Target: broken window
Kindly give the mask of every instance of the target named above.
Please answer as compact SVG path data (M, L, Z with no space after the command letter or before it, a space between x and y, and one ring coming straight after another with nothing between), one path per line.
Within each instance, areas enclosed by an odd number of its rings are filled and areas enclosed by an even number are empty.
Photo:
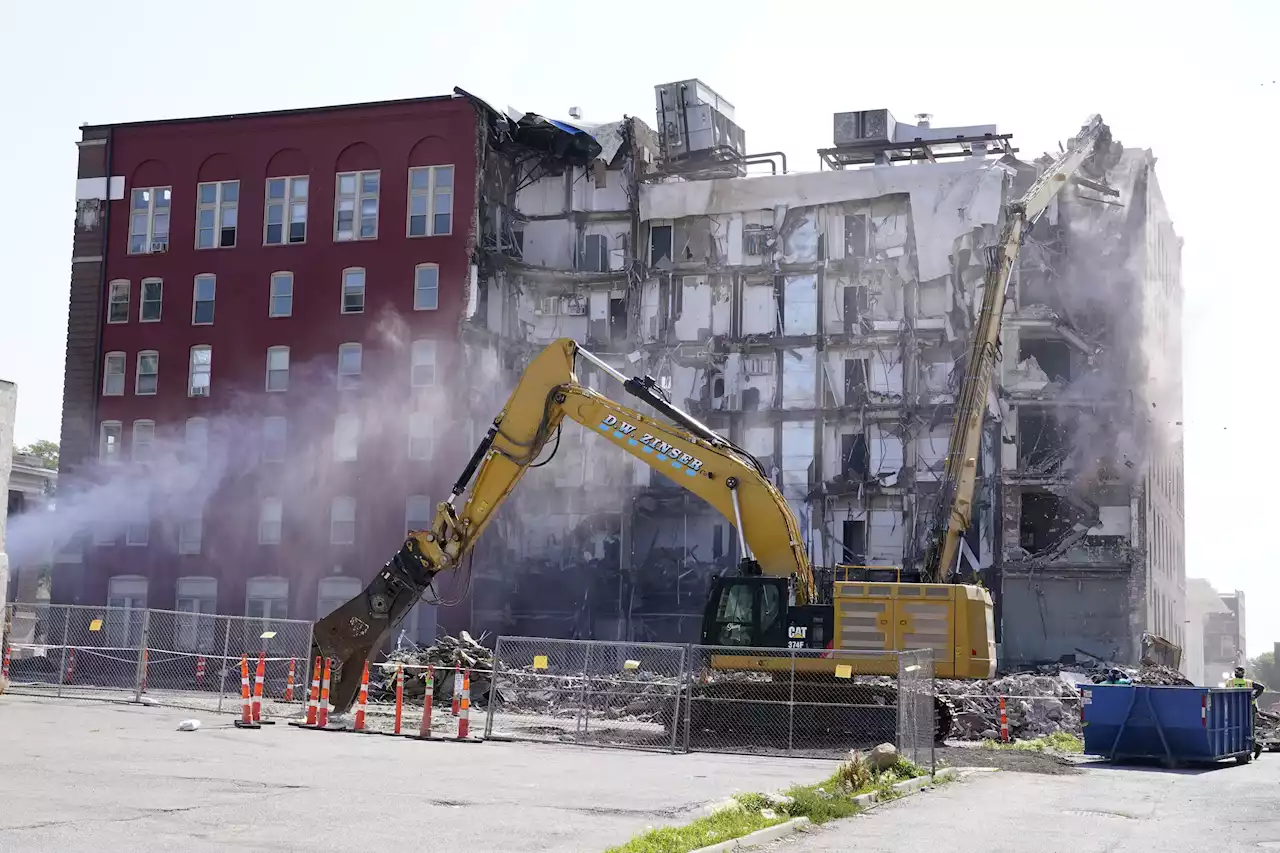
M864 333L870 330L869 292L867 287L856 284L846 286L843 290L843 307L844 327L845 333Z
M1056 415L1047 411L1019 409L1017 425L1019 469L1046 474L1058 470L1071 451L1068 430Z
M1061 540L1072 530L1076 513L1065 500L1054 494L1045 492L1024 492L1021 496L1020 531L1020 543L1022 548L1033 555L1048 550Z
M609 260L607 235L591 234L585 235L580 270L591 272L607 272L609 268Z
M660 261L664 259L670 264L672 256L673 230L671 225L653 225L650 229L650 266L658 266Z
M867 214L845 214L845 257L849 259L864 259L869 257L869 240L870 228Z
M867 397L867 359L859 358L851 358L844 361L844 382L845 392L844 399L845 405L856 405Z
M1071 358L1070 349L1064 341L1052 339L1024 338L1020 341L1018 363L1034 358L1040 369L1052 381L1069 382L1071 378Z
M847 565L864 565L866 561L866 522L862 520L847 519L842 522L842 557L841 562Z
M868 443L864 433L850 433L841 436L841 477L850 482L865 482L868 478L870 461Z

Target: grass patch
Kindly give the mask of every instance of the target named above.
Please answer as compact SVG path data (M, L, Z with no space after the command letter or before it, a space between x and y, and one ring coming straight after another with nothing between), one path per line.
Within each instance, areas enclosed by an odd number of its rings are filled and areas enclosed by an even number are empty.
M1008 743L989 739L983 741L982 746L987 749L1043 752L1078 753L1083 751L1083 741L1071 733L1059 731L1040 738L1013 741Z
M888 770L876 771L862 757L844 762L827 780L814 784L793 786L778 797L757 793L735 794L735 804L695 820L684 826L653 829L620 846L611 848L605 853L683 853L735 838L799 817L807 817L814 825L852 816L861 810L852 798L875 791L883 801L899 796L892 786L900 782L929 774L924 769L902 758Z

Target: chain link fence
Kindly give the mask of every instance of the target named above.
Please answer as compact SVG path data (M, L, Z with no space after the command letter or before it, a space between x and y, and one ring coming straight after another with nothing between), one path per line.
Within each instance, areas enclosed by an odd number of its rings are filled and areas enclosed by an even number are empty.
M251 679L255 676L260 655L264 664L263 715L279 717L298 714L306 704L312 624L306 621L252 618L185 612L89 606L13 603L5 608L5 642L9 655L9 691L17 693L144 702L216 713L240 713L240 662L246 657Z
M485 738L563 742L629 748L676 751L682 747L681 704L687 669L687 647L682 645L501 637L496 644L493 682L486 698Z

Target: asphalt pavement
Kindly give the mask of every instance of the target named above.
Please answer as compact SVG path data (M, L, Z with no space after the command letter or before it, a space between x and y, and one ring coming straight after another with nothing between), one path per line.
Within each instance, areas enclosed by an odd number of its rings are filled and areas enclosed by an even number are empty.
M1280 754L1264 754L1260 761L1244 766L1225 764L1218 769L1199 771L1169 771L1153 768L1113 768L1109 765L1085 764L1079 773L985 772L874 808L865 814L777 842L763 849L769 853L898 853L921 850L943 850L952 853L1226 853L1280 849Z
M829 776L835 762L702 754L677 755L563 745L427 743L383 736L306 731L280 724L246 732L230 727L230 719L169 708L31 698L7 693L0 702L0 851L31 853L150 853L236 851L430 850L463 853L593 853L622 842L648 827L691 820L703 805L743 790L776 790ZM204 726L196 732L176 731L180 720L201 717Z

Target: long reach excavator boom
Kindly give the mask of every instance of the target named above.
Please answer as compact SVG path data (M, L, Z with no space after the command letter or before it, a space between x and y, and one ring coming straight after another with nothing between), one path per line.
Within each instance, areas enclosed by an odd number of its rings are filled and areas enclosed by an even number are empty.
M330 695L335 713L349 710L357 694L362 665L429 588L438 572L458 567L526 471L537 464L548 444L558 445L558 430L566 417L648 464L714 507L738 532L743 574L787 578L798 606L815 600L814 579L794 513L753 456L674 406L651 377L629 379L567 338L553 342L529 364L517 387L460 474L448 500L440 503L428 529L411 531L401 548L360 594L315 624L312 654L338 662ZM574 367L579 355L622 383L626 391L671 421L667 424L620 404L577 382Z
M976 464L994 363L1000 360L1000 338L1006 294L1012 273L1018 263L1021 245L1040 216L1067 183L1076 179L1076 173L1108 152L1111 142L1109 127L1095 114L1050 166L1045 169L1023 196L1007 205L1004 227L996 245L988 249L989 255L981 308L977 317L953 423L940 492L945 515L940 525L931 530L922 576L926 582L947 583L957 562L963 538L970 526L977 473ZM1114 191L1088 181L1086 185L1114 196Z

